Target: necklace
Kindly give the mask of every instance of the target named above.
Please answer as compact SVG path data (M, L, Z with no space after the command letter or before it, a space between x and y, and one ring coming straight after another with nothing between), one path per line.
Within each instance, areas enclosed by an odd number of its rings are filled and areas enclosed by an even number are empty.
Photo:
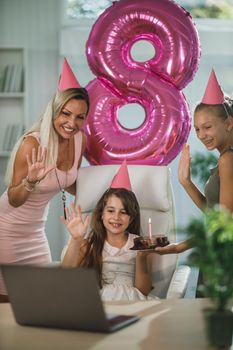
M66 210L66 196L64 188L61 187L61 186L57 172L57 170L55 167L55 173L56 177L59 187L60 191L62 195L61 197L63 205L63 211L65 221L67 219ZM68 163L69 165L70 153L70 143L68 140ZM65 189L67 186L67 179L68 173L67 175L68 170L66 170L66 176Z
M59 187L60 190L62 194L61 199L62 199L63 207L63 212L65 220L67 219L66 212L66 197L65 190L61 187L58 176L56 168L55 169L55 173L56 177ZM66 181L65 188L67 185L67 170L66 173Z

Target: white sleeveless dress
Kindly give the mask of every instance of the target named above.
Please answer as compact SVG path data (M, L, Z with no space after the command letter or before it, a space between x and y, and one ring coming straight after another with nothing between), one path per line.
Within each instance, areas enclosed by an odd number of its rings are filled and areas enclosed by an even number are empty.
M103 265L102 272L103 282L103 286L100 292L103 301L118 300L146 300L159 299L153 296L145 296L136 288L134 286L135 269L136 257L137 252L128 248L133 247L133 239L139 236L129 233L127 242L122 248L118 248L111 246L106 240L105 242L102 255L103 257Z

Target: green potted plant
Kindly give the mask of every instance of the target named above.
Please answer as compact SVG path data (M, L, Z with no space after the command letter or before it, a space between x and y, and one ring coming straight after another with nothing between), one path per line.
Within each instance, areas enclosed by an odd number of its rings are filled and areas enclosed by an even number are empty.
M199 267L203 275L203 292L205 296L211 299L213 307L203 310L206 326L207 335L210 345L217 347L228 347L232 344L233 326L233 313L231 309L233 302L233 218L230 213L220 208L207 209L204 216L199 219L193 219L187 227L186 230L192 246L194 247L193 251L190 255L190 260L191 264Z

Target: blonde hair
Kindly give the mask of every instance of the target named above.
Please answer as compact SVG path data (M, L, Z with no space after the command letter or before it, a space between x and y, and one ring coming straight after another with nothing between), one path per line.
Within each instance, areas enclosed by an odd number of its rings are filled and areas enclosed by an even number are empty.
M7 167L5 178L5 182L8 187L11 182L13 174L15 158L18 151L24 139L28 136L34 132L39 132L40 136L40 143L42 146L47 148L46 166L51 165L56 165L58 154L58 136L53 126L53 122L59 115L64 105L71 99L85 100L89 110L89 97L86 88L72 88L64 91L57 91L53 98L49 102L43 114L40 119L33 124L31 128L24 133L19 139L15 145L12 151Z

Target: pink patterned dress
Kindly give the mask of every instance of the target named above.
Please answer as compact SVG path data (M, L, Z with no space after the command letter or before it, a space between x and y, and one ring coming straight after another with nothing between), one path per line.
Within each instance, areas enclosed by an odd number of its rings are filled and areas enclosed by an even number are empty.
M45 226L47 218L49 206L49 202L60 190L54 169L38 184L33 192L29 196L26 202L19 207L15 208L9 204L8 199L7 191L4 192L0 198L0 264L46 264L51 262L51 255L45 231ZM78 165L81 153L82 141L82 133L80 132L75 135L75 158L72 168L67 172L56 169L61 188L67 187L71 185L76 181ZM0 274L0 294L7 294L1 273ZM39 141L39 133L34 133L29 136L34 136Z

